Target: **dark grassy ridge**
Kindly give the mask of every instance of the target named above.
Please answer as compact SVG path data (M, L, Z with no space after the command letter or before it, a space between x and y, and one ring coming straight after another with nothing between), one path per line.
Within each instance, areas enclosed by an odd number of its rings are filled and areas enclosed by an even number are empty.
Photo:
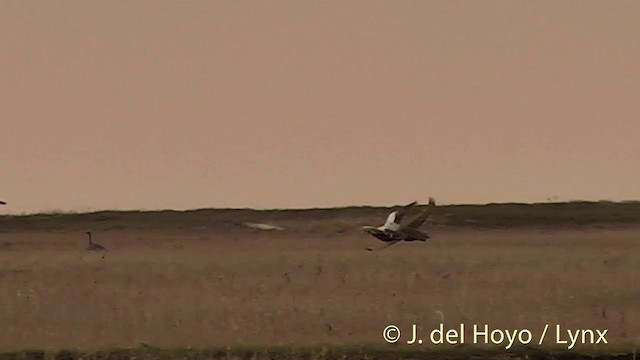
M0 360L170 360L239 359L246 360L253 359L257 360L262 359L292 360L296 359L317 360L374 359L378 360L405 359L417 360L422 359L446 360L451 359L496 359L516 359L539 360L548 359L563 360L588 359L592 360L619 359L636 360L636 353L613 350L609 351L574 351L560 350L556 351L527 348L507 350L460 348L437 350L377 349L366 347L352 347L348 348L334 347L300 348L252 348L232 349L228 348L210 349L160 349L145 347L135 349L117 349L89 352L63 350L57 351L30 350L0 353Z
M226 209L203 209L183 211L164 210L160 211L104 211L89 213L58 213L23 215L0 215L0 231L31 231L36 230L55 231L63 228L74 230L102 225L103 230L120 230L130 228L181 229L203 226L210 228L231 228L248 221L283 223L308 223L337 221L336 226L357 229L360 225L381 223L392 208L384 207L355 206L342 208L278 210ZM511 227L570 226L592 225L597 226L609 226L640 225L640 201L616 202L576 202L559 203L508 203L477 205L453 205L439 206L434 209L429 224L438 227L510 228ZM305 230L298 226L297 230Z

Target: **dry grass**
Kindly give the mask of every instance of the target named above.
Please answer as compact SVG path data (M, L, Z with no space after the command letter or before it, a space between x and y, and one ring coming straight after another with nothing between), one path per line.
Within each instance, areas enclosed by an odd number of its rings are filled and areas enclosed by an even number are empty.
M362 250L377 243L374 239L345 227L342 221L319 219L304 229L291 220L285 224L291 231L268 233L229 227L220 232L198 226L157 231L152 224L116 228L110 223L94 233L95 241L109 248L106 259L86 251L84 234L67 227L58 231L0 232L0 348L94 348L138 346L141 342L163 347L197 347L239 345L384 344L381 333L386 324L396 324L407 331L413 322L428 330L437 327L443 315L446 327L489 323L492 328L529 329L537 336L547 322L573 329L587 328L608 329L607 340L612 344L640 344L640 248L638 228L569 230L538 229L504 230L437 228L427 244L400 244L378 253Z

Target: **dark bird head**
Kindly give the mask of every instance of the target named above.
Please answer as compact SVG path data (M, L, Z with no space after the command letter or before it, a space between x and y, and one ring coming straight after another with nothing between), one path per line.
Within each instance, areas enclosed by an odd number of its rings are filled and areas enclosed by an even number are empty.
M419 241L425 242L431 237L427 234L424 234L423 237L420 238Z

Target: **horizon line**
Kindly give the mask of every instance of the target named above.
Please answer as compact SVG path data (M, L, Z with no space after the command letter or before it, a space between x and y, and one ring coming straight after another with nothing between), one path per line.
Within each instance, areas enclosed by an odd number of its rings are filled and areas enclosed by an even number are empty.
M72 210L63 210L59 209L49 210L44 210L33 212L7 213L0 214L0 216L23 216L46 215L74 215L91 214L107 212L118 212L122 213L131 212L147 213L158 212L176 212L215 211L296 211L323 210L337 210L355 208L368 208L387 209L403 205L401 204L393 205L351 205L327 207L284 207L280 208L262 207L206 207L179 209L173 208L161 208L149 209L145 208L113 209L106 208L102 209ZM575 200L553 201L521 202L517 201L501 202L467 203L448 203L440 204L436 203L436 207L469 206L510 205L546 205L575 204L580 203L587 204L608 203L619 204L640 203L640 199L614 200L587 200L573 199ZM426 206L427 204L420 204L419 202L418 206Z

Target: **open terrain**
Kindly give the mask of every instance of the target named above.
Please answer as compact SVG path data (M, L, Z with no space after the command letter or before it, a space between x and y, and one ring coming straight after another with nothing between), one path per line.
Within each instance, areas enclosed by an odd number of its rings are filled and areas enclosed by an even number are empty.
M466 345L473 345L472 326L486 324L492 329L531 330L534 348L546 323L551 325L542 349L566 349L567 345L556 344L555 324L564 329L607 329L607 344L577 345L573 350L618 348L633 351L640 341L640 203L569 203L561 204L462 206L438 207L426 226L433 238L425 243L401 243L380 252L367 252L363 248L382 244L359 230L360 226L381 224L390 209L378 208L317 209L296 211L204 210L185 212L103 212L88 214L48 214L0 217L0 349L94 349L138 347L142 344L163 348L247 346L369 346L381 348L436 349L432 344L407 346L413 323L426 340L430 331L444 321L445 330L466 325ZM397 345L385 344L381 331L391 323L403 330ZM92 230L95 241L108 248L106 255L86 251L86 230ZM248 221L281 225L285 231L260 231L240 225Z

